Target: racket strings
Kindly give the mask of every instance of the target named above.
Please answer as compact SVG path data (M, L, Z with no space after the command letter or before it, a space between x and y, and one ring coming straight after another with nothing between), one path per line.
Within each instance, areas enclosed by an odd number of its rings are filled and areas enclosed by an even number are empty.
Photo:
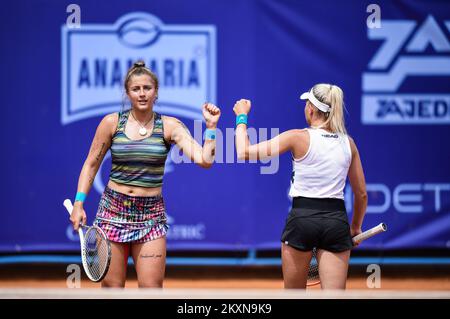
M86 264L88 269L86 269L94 280L100 280L104 275L107 270L109 264L110 254L110 249L109 244L107 240L99 230L95 227L90 227L87 231L85 235L85 258Z
M319 283L320 282L319 271L319 267L317 259L317 252L315 247L312 252L312 256L308 270L307 285L315 285Z

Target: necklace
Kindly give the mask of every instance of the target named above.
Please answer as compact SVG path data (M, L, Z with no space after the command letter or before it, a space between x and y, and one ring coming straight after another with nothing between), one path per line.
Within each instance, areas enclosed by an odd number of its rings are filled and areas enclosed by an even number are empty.
M147 123L143 125L137 120L133 114L133 113L134 112L130 111L131 114L134 119L141 127L139 130L139 134L142 136L148 135L147 134L147 129L145 127L153 118L153 114L152 112L152 116Z

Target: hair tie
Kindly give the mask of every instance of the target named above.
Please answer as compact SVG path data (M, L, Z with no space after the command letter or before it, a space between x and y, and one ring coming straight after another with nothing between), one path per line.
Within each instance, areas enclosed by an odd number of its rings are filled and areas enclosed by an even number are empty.
M143 61L139 61L134 63L134 67L145 67L145 63Z

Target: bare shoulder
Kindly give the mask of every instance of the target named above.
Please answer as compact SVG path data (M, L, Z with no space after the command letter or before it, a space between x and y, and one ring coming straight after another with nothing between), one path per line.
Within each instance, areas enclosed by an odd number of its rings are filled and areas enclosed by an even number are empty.
M116 113L112 113L105 115L99 125L99 129L103 130L113 135L117 127L119 119L119 113L115 112Z
M348 138L350 143L351 144L355 145L354 139L349 135L348 134Z
M358 152L358 150L356 146L356 143L355 143L353 138L349 135L348 136L349 141L352 154L353 155L357 154Z
M163 124L166 130L170 131L176 128L182 127L186 128L185 124L182 121L175 117L170 116L162 115Z
M310 139L309 134L307 129L294 129L287 131L290 135L289 137L291 148L292 153L294 158L302 158L307 154L309 147L309 143Z
M106 117L105 115L102 121L104 121L109 125L117 125L119 118L119 113L118 112L107 114Z
M305 145L309 145L309 134L306 129L293 129L286 131L279 136L292 147L295 149L302 148L304 148Z
M309 134L307 130L308 129L292 129L287 131L286 132L290 138L292 138L296 141L309 141Z
M303 137L308 137L309 139L309 134L307 129L305 128L301 129L296 129L292 131L295 131L298 136Z
M163 121L164 126L172 126L176 125L181 121L174 117L165 115L161 115L161 117Z
M182 121L175 117L162 115L162 117L164 128L164 136L166 140L167 141L171 143L175 142L176 143L179 141L181 136L186 136L186 133L189 137L191 135L190 134L189 130Z

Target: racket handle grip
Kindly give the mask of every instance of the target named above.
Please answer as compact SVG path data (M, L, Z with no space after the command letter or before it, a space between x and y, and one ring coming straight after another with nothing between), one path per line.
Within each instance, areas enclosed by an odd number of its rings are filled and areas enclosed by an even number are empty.
M367 239L381 232L383 232L387 230L387 227L385 223L380 223L380 224L360 234L353 237L352 239L353 243L359 243L366 239Z
M69 214L70 215L71 215L73 208L73 207L72 203L70 199L65 199L63 203L63 204L66 208Z
M73 205L70 199L65 199L67 200L64 200L63 204L66 208L67 212L68 210L68 212L70 216L73 210ZM82 227L86 227L82 222L81 220L80 222L80 226Z

